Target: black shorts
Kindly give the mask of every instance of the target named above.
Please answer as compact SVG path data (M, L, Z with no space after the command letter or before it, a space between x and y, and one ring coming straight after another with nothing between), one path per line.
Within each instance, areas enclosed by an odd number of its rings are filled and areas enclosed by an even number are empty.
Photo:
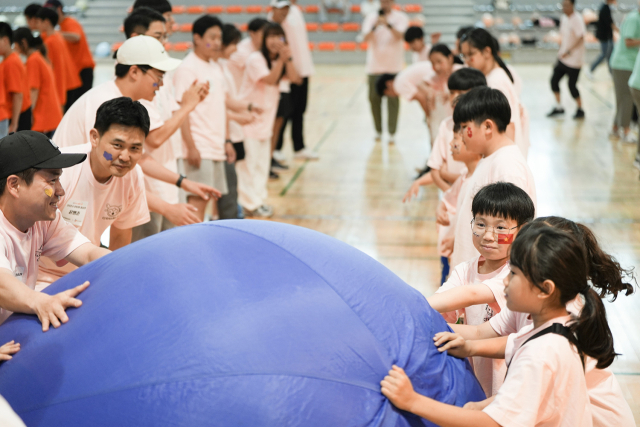
M291 116L293 109L291 97L290 93L280 92L280 99L277 112L277 117L282 118L287 118Z

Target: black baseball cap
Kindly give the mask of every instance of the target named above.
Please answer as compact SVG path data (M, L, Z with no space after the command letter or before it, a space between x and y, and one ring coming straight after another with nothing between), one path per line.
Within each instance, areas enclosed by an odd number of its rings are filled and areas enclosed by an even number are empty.
M11 175L25 170L30 168L45 169L58 169L70 167L83 162L87 156L86 154L66 154L61 153L58 147L45 135L39 132L27 130L12 133L0 140L0 179L4 179Z

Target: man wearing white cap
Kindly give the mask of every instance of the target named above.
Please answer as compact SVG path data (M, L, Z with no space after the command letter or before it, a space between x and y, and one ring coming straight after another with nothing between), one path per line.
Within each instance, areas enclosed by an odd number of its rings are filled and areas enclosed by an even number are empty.
M56 144L65 147L87 143L90 139L90 132L96 119L96 111L105 101L124 96L132 99L153 101L156 92L163 84L164 73L177 68L181 61L169 57L161 43L153 37L141 35L127 39L117 52L117 61L115 69L116 78L92 89L79 98L64 116L53 138ZM212 197L219 197L220 193L212 187L189 180L184 176L166 169L145 152L139 163L146 175L180 187L205 199ZM166 217L175 225L182 225L195 222L192 210L184 204L171 205L151 193L147 199L150 210Z

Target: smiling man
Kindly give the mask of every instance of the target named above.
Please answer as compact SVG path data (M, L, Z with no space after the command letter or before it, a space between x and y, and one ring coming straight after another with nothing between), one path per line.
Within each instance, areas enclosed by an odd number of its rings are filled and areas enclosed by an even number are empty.
M75 228L64 220L58 208L59 199L66 195L59 179L63 169L76 165L86 159L86 154L64 154L43 134L33 131L23 131L8 135L0 141L0 323L13 312L36 314L42 323L43 332L48 330L50 324L56 327L68 320L65 310L70 307L78 307L83 303L75 297L88 287L88 282L56 295L49 295L34 291L38 272L38 262L41 256L48 256L54 261L65 260L77 266L82 266L109 253L106 249L95 246Z
M90 132L90 143L66 148L64 151L89 155L85 161L66 170L60 181L66 193L61 199L58 205L64 220L72 224L95 245L99 245L101 236L110 225L110 249L114 250L131 243L133 227L146 223L150 218L145 193L144 180L141 168L137 164L142 155L142 145L149 132L149 116L144 106L128 97L120 97L103 103L98 110L94 127ZM41 290L59 278L74 270L75 266L43 256L40 260L40 270L36 289Z

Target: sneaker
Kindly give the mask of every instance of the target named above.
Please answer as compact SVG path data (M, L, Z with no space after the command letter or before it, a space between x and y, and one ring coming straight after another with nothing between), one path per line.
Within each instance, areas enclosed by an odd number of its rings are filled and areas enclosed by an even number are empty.
M279 179L279 175L276 173L270 170L269 173L269 179L271 180L275 180Z
M388 144L390 145L394 145L395 143L395 138L393 134L390 134L389 137Z
M640 170L640 160L637 158L636 158L633 163L633 165L636 169Z
M554 107L552 111L546 115L548 116L546 117L554 117L559 115L563 115L565 112L563 108Z
M620 138L620 131L619 129L615 130L611 129L608 135L609 138L613 138L616 139Z
M316 153L305 148L303 149L298 151L294 154L294 158L298 160L318 160L320 156Z
M579 108L578 108L574 116L573 115L573 119L583 119L585 118L585 114L583 109Z
M376 143L381 142L382 138L382 137L381 133L376 133L375 140Z
M628 132L621 140L622 142L628 144L637 144L637 140L633 135L631 132Z
M595 82L595 77L593 73L589 68L586 72L586 75L589 80L593 82L594 80Z
M256 209L252 211L246 210L244 211L246 217L254 217L269 218L273 216L273 208L269 205L262 205Z
M273 154L273 159L274 159L281 163L286 161L286 157L282 151L280 150L275 150Z
M274 172L281 171L285 171L289 169L289 167L281 163L277 160L274 158L272 158L271 161L271 171L276 171Z

